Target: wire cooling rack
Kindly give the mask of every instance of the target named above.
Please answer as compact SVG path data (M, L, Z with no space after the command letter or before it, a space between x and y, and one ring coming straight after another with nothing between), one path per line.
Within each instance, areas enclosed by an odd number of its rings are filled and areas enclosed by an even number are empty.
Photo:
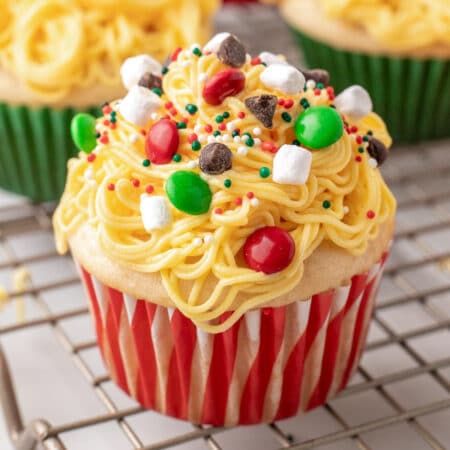
M12 298L24 296L26 320L17 324L14 302L9 303L0 319L0 378L0 399L7 431L16 450L30 450L36 447L52 450L103 449L107 450L146 449L273 450L277 449L364 450L450 449L450 140L394 149L383 171L399 202L396 238L369 335L369 342L360 366L349 387L330 403L303 416L267 425L224 429L192 425L143 410L116 388L105 371L94 338L93 329L80 285L70 258L57 256L52 239L51 216L52 206L29 204L18 198L0 192L0 284L9 283L15 268L26 267L32 277L30 287L23 294L14 294L9 284ZM236 30L252 47L288 48L292 61L297 58L288 35L273 10L253 7L243 12L235 8L227 9L221 17L218 27ZM11 448L0 437L0 448Z

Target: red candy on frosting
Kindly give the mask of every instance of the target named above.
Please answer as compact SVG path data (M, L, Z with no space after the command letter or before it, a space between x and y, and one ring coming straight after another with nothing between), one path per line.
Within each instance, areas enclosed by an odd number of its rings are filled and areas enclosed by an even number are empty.
M177 126L175 122L169 119L162 119L151 127L147 135L145 148L148 159L155 164L165 164L171 162L173 156L177 151L179 144L179 135Z
M242 71L235 69L229 69L220 72L211 77L205 84L203 91L203 97L206 102L211 105L216 106L220 105L228 96L235 96L243 90L245 86L245 76Z
M268 226L259 229L252 233L247 239L244 246L244 255L247 265L252 269L259 272L261 271L266 274L270 274L282 271L291 263L295 254L295 242L287 231L277 227L272 226Z

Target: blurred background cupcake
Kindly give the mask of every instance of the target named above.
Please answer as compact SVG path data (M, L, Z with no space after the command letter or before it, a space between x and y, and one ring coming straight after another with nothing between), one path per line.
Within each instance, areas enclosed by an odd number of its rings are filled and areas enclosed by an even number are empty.
M93 2L86 0L0 0L1 13L0 22L0 187L25 195L35 201L56 200L62 192L66 176L66 161L77 152L69 136L70 120L77 111L98 113L98 105L105 101L121 97L125 91L120 79L120 67L126 58L147 52L162 62L174 48L205 41L210 33L210 18L219 4L219 0L161 0L157 1L127 0L100 0Z
M450 136L450 0L284 0L276 2L268 2L281 4L281 13L289 24L303 50L309 67L323 67L330 72L332 82L338 92L353 82L364 86L372 96L375 111L384 117L395 139L403 141L411 141Z

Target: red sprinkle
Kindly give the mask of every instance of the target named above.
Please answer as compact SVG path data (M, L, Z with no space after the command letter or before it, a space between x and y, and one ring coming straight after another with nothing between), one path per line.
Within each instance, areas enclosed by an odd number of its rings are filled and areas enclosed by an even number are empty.
M92 153L87 156L87 161L91 163L95 161L96 157L96 154Z
M283 106L285 103L285 99L281 98L279 98L278 103L279 106Z
M356 162L361 162L362 160L361 155L360 157L359 155L355 157Z
M213 131L213 127L209 124L207 124L206 126L205 124L204 130L205 128L205 132L210 133Z
M103 122L103 123L105 126L109 126L111 122L107 119L106 118Z
M170 117L167 113L166 115L162 116L162 119L170 119Z
M147 133L145 129L141 129L140 133L144 136L146 136Z
M353 126L349 129L350 133L356 133L358 131L358 127L354 125L355 126Z
M178 112L175 108L170 108L169 112L170 112L171 115L175 116L179 113Z
M262 61L260 57L256 57L251 60L251 65L256 65L261 64Z
M245 118L246 115L245 112L241 111L238 113L238 118L242 119Z
M103 114L106 114L104 115L111 113L112 109L113 108L109 105L105 105L102 109Z
M361 136L359 134L356 138L356 142L359 144L362 144L363 140Z
M198 138L197 134L193 133L189 135L188 140L189 143L193 143L193 142L198 140Z
M262 142L261 146L262 150L272 152L270 153L274 153L278 150L277 149L274 143L270 141L264 141L266 142Z
M223 214L223 210L220 208L216 208L215 211L215 213L219 215Z
M317 96L321 94L321 89L315 88L314 90L314 94Z
M218 128L220 131L224 131L226 128L226 124L224 123L220 123L218 126Z
M184 116L181 120L181 122L185 123L186 125L188 123L189 119L185 117Z
M147 185L146 188L146 193L150 194L153 193L154 189L155 188L151 185Z
M168 110L169 110L173 107L173 103L169 101L170 102L166 102L165 104L165 108Z
M113 191L115 190L115 186L112 182L111 184L109 184L107 188L108 188L109 191Z
M367 213L367 218L372 219L375 217L375 212L373 210L369 210Z
M334 97L335 91L334 93L334 88L332 86L328 86L327 88L326 86L326 90L329 95L333 95Z
M173 53L171 56L170 60L173 62L176 61L179 55L182 50L182 48L177 48Z
M103 144L107 144L109 143L109 139L107 135L102 135L100 139L98 140Z
M291 99L289 99L285 101L284 106L286 109L290 109L294 104L294 101Z
M239 206L241 206L243 202L243 201L242 197L237 197L235 200L235 204Z
M247 198L251 199L254 198L254 193L250 191L251 192L249 192L246 194Z
M132 182L133 186L136 187L136 188L140 186L140 181L137 179L133 179Z
M117 123L115 122L113 123L111 123L110 126L111 129L116 129L117 127Z

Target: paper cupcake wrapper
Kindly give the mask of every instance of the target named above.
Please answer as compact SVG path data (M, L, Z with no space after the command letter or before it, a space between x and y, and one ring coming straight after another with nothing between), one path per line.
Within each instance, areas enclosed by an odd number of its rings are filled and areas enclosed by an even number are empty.
M353 276L350 284L283 307L261 309L248 312L228 330L219 334L206 333L178 311L134 298L105 285L81 266L80 272L90 303L101 353L113 380L128 394L146 408L194 423L221 426L266 423L296 415L323 404L344 388L358 364L365 342L387 253L368 273Z
M16 106L0 103L0 187L28 197L32 200L37 202L57 200L63 192L66 180L68 159L76 155L77 151L70 137L70 123L73 116L79 111L73 108L58 109L46 108L33 108L25 106ZM88 108L86 112L99 116L100 111L96 108Z
M359 84L363 86L370 92L374 105L374 110L386 121L389 130L396 141L413 142L423 140L450 136L450 60L438 59L417 59L369 55L341 50L310 38L296 29L291 28L297 41L302 48L309 67L319 67L330 71L331 83L338 93L350 85Z

